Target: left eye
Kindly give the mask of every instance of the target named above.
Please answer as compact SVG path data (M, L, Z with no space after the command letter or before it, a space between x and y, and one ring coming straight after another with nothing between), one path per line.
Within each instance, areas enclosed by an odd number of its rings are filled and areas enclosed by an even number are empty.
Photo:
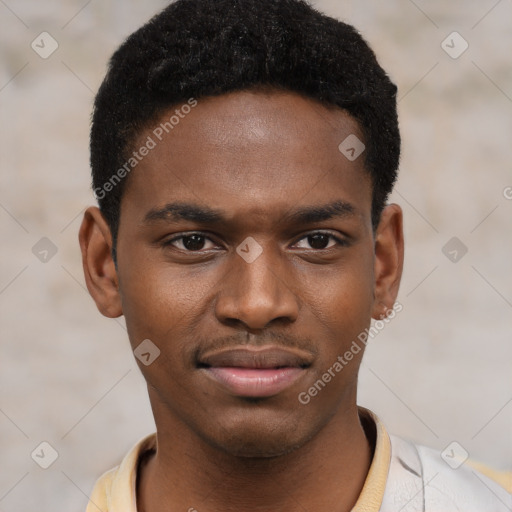
M328 233L316 232L317 233L312 233L302 238L295 246L300 248L322 250L330 248L337 244L343 244L340 240L334 236ZM309 247L305 246L309 243Z
M178 249L183 250L190 252L199 251L205 249L210 249L216 246L211 240L204 235L195 233L197 234L183 235L173 239L165 243L165 245L172 245ZM208 247L208 243L210 244Z

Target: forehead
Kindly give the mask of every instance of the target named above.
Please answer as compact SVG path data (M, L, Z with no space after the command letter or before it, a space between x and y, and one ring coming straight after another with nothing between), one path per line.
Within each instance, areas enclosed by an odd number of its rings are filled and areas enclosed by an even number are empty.
M272 208L337 200L360 204L361 209L370 209L371 197L371 181L364 167L364 154L352 161L340 151L339 145L349 137L363 138L359 125L350 115L338 108L328 108L315 101L291 92L257 92L241 91L217 97L202 99L192 108L190 102L170 108L140 134L134 146L135 150L146 145L153 147L141 160L130 175L125 195L130 198L130 205L141 209L153 207L177 200L185 200L225 209L226 203L233 209L251 211L253 215L263 215Z

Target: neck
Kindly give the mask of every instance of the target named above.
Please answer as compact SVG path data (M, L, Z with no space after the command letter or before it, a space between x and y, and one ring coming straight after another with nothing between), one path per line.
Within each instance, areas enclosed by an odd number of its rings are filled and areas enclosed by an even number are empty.
M316 436L292 452L278 457L268 458L249 458L233 456L211 446L180 423L165 425L157 431L157 450L139 467L138 490L138 512L172 512L176 511L219 512L228 512L242 509L246 512L277 512L293 510L315 510L350 511L355 504L364 484L371 462L372 450L360 422L355 403L351 408L338 413L330 421Z

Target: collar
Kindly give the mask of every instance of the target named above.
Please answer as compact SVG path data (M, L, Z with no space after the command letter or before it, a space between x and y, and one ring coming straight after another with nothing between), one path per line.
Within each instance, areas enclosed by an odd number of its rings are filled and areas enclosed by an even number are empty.
M136 501L136 488L139 463L149 451L156 450L157 444L156 432L140 440L129 452L118 467L108 472L99 479L93 491L87 512L92 511L103 510L110 512L137 512ZM391 457L391 445L390 438L385 428L376 415L364 408L359 407L359 416L368 438L375 437L374 453L368 474L361 492L356 504L351 512L378 512L381 506L386 486Z

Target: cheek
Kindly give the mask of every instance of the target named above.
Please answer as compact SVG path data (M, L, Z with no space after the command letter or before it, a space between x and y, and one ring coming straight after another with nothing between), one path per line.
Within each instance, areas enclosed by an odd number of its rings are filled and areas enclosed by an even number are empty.
M154 263L148 258L141 257L136 259L144 264L120 266L119 270L120 290L123 310L126 320L128 331L132 345L146 338L157 340L164 344L173 341L176 346L182 338L181 331L190 336L190 329L196 325L197 317L204 313L208 305L208 298L212 292L215 281L211 273L196 271L192 272L186 268L180 268Z
M324 279L321 286L317 286L317 293L311 294L309 306L319 327L319 357L312 380L302 396L315 402L316 406L333 412L343 403L356 393L358 372L365 348L360 336L370 325L373 306L373 259L361 253L360 256L336 271L328 279Z
M373 255L368 247L363 247L327 273L323 269L319 269L317 274L310 274L305 277L303 290L307 290L307 302L314 316L328 329L339 344L344 344L350 341L349 338L355 337L369 325L373 306L375 282L374 282Z

